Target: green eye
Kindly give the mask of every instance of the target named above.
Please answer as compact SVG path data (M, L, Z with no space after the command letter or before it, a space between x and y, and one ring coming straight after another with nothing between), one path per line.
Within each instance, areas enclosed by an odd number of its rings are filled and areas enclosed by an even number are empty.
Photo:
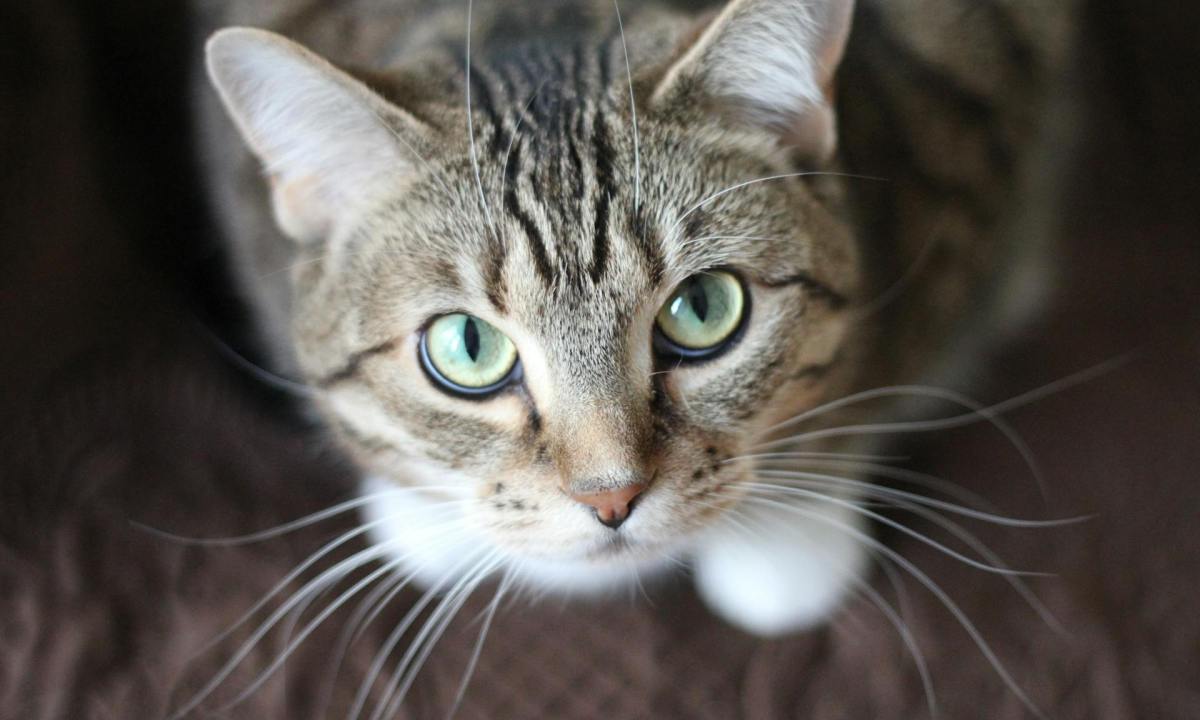
M723 349L741 325L746 307L746 297L741 281L731 273L722 271L711 271L693 276L678 286L658 313L657 320L660 351L685 358L696 359L710 356Z
M421 338L420 351L422 363L427 373L442 387L452 392L468 395L482 395L496 391L510 380L517 366L517 351L511 340L491 325L471 315L457 313L439 317L430 325Z

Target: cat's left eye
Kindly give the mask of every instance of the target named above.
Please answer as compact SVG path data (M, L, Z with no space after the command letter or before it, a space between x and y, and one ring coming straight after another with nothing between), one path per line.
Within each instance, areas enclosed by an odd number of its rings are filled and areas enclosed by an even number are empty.
M655 344L660 353L686 360L700 360L715 356L730 344L743 323L747 307L746 292L739 278L730 272L714 270L698 274L686 280L678 286L659 311L656 320Z
M492 325L474 316L461 313L440 316L432 322L421 336L419 346L421 362L427 374L443 389L455 394L478 397L496 392L508 384L515 376L519 368L516 348L512 341Z

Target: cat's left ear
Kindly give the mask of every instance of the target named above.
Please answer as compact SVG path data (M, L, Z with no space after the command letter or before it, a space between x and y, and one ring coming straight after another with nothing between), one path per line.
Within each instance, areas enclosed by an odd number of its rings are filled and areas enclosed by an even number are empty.
M277 223L286 234L304 243L328 239L338 220L353 212L362 202L393 187L413 170L413 151L400 143L401 134L417 137L427 130L417 119L381 98L358 81L305 48L274 33L246 28L231 28L217 32L207 43L207 67L211 80L247 144L263 164L272 184L272 197Z
M720 14L704 27L684 49L657 85L652 102L661 106L700 103L734 122L776 134L782 144L794 148L804 156L826 160L835 150L837 137L833 95L834 79L849 35L854 0L731 0Z

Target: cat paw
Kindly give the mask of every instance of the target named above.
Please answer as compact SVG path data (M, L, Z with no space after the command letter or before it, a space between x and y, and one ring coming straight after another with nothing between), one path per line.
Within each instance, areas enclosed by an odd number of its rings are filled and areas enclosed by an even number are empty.
M756 513L743 524L744 530L717 532L706 538L694 557L694 574L698 592L713 612L729 623L749 633L764 636L779 636L810 628L827 620L837 609L866 569L868 556L866 547L854 533L865 533L861 518L845 510L806 506L806 512L820 513L828 522L800 517L794 512L780 511Z

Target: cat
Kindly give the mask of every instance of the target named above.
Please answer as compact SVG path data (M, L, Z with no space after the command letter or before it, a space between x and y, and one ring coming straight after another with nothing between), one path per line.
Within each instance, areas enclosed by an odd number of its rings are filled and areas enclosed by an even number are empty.
M710 609L733 625L764 636L791 633L825 621L869 570L872 539L861 499L875 497L861 454L876 452L875 435L854 430L897 408L857 400L922 398L909 384L978 375L983 351L1038 304L1058 159L1068 145L1069 95L1061 85L1070 56L1073 3L1035 0L730 0L726 2L486 1L208 2L197 5L203 27L222 28L207 43L207 73L215 92L201 90L203 145L212 195L247 299L276 371L304 378L314 412L363 470L362 509L378 558L442 593L489 577L550 592L598 594L686 564Z

